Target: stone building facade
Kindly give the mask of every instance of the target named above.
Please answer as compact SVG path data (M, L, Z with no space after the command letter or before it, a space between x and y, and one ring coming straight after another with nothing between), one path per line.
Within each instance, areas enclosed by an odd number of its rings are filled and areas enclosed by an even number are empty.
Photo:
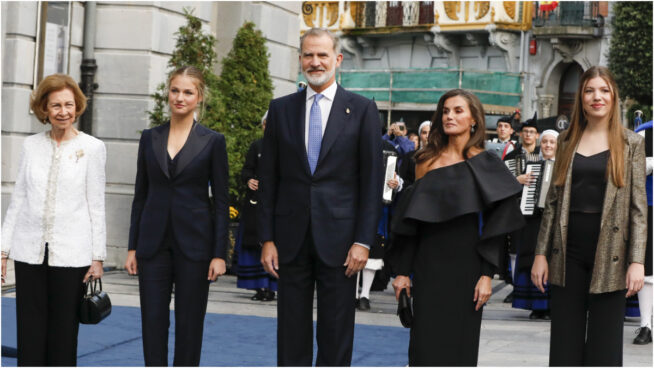
M442 93L452 88L466 88L476 93L484 104L489 132L493 133L496 120L500 116L521 108L523 120L538 112L539 118L568 113L570 92L582 72L593 65L606 65L610 34L610 4L606 2L561 2L552 10L542 11L538 2L502 1L398 1L375 2L351 1L307 1L303 3L301 32L313 26L326 26L342 35L344 59L339 76L344 86L375 99L387 123L403 118L411 128L430 118Z
M149 126L147 113L154 105L149 96L166 77L169 56L175 45L175 32L185 23L184 8L193 9L193 14L202 20L204 29L213 32L218 40L216 49L220 59L231 49L231 40L244 21L253 21L266 37L270 55L270 69L276 98L294 91L298 70L299 23L300 2L142 2L138 1L116 2L99 1L95 3L94 46L92 53L97 65L95 80L97 84L93 102L92 134L105 142L107 149L107 185L106 190L108 265L121 267L124 260L128 234L138 143L141 131ZM85 2L39 2L1 2L2 72L2 215L6 212L14 185L22 142L25 137L46 129L29 110L29 96L42 76L57 72L69 73L76 80L81 81L82 54L85 40Z

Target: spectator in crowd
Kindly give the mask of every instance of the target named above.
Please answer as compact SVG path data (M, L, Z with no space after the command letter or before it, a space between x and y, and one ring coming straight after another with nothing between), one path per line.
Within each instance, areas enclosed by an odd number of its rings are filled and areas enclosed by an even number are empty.
M515 150L511 144L507 144L504 149L503 158L504 161L513 160L519 160L525 164L529 162L533 163L540 161L539 147L537 145L539 135L536 122L536 113L534 117L521 124L520 131L520 136L522 143L515 144ZM505 279L509 284L514 285L517 251L517 246L521 241L522 229L509 235L506 240L509 259L508 265L509 269ZM526 165L522 165L521 172L514 172L519 183L523 185L528 184L532 178L530 174L524 173ZM512 290L503 301L506 303L512 303L514 298L514 293Z
M409 347L409 366L477 366L480 331L483 306L492 295L491 280L502 260L503 234L521 227L523 220L515 197L522 189L496 155L484 150L485 134L485 120L482 104L476 96L465 90L455 89L445 93L438 103L427 145L416 156L416 182L405 190L396 208L392 229L393 233L392 264L398 275L393 283L397 299L404 288L413 299L413 311ZM413 286L409 276L414 273Z
M526 225L512 236L512 241L515 242L517 253L513 283L513 293L512 308L531 310L529 318L550 320L549 301L549 288L545 286L545 293L541 293L533 284L530 277L534 256L534 252L537 241L538 233L542 216L542 210L536 207L534 211L533 215L524 215L525 219ZM554 130L545 130L540 137L540 152L542 160L555 160L556 144L559 133ZM534 178L530 178L527 182L531 183Z
M393 194L391 203L384 203L377 228L375 241L371 246L369 258L364 268L359 274L361 278L361 290L360 294L357 287L357 296L356 305L358 310L365 311L370 310L370 292L372 287L376 272L381 270L384 266L384 259L385 251L390 239L390 227L391 215L396 196ZM385 185L397 192L402 189L402 179L395 173L393 178L386 181ZM397 153L392 145L388 141L382 140L382 148L385 159L387 154L392 155L397 157ZM386 162L385 160L382 168L384 173L386 169ZM398 168L396 165L396 172ZM386 279L386 286L388 282Z
M557 141L559 134L556 130L548 129L540 134L540 157L544 160L555 160L555 157L557 145Z
M421 123L418 130L420 139L420 144L419 148L421 148L427 145L428 139L430 132L431 122L430 120L426 120Z
M77 362L77 350L80 306L84 293L83 282L103 277L103 264L106 254L105 194L105 173L106 151L102 141L76 129L74 125L86 108L86 98L76 82L69 75L53 74L43 79L32 94L30 108L44 125L51 124L49 130L25 138L13 194L5 216L2 231L2 283L6 278L7 259L12 258L15 263L18 366L75 366Z
M528 120L521 124L520 129L520 142L516 144L514 149L509 152L505 150L503 160L515 159L518 155L524 155L526 162L534 162L539 161L539 148L537 144L539 136L536 113L533 118ZM527 177L518 178L522 185L528 179Z
M412 141L414 144L414 150L417 150L419 147L419 138L418 134L413 131L410 131L407 136L411 142Z
M419 149L426 146L428 138L430 131L431 121L428 120L421 123L418 130L419 134L420 144L416 150L406 153L400 162L398 173L399 176L403 182L401 188L412 185L415 179L415 163L414 156Z
M545 284L550 284L551 310L550 366L621 366L623 357L623 338L625 298L637 293L643 286L647 232L646 215L645 171L646 167L644 139L637 134L624 128L621 123L618 88L613 77L606 67L593 66L582 74L575 98L570 127L559 137L551 189L549 190L541 224L531 275L533 284L545 293Z
M642 288L638 293L640 317L640 327L637 331L638 334L632 343L640 345L644 345L652 342L652 314L653 302L652 283L653 279L652 272L652 195L652 174L654 163L654 159L652 153L652 120L636 127L636 132L645 138L646 164L646 177L647 213L647 233L645 265L645 275L644 284Z
M247 191L242 208L241 222L239 230L237 276L237 287L256 291L255 295L250 299L258 301L273 301L277 290L277 280L265 271L260 261L261 257L261 247L258 240L256 213L258 206L259 173L258 172L262 149L263 139L258 139L252 143L247 153L245 162L241 172L241 178L247 187ZM267 111L261 121L261 128L265 131Z
M511 139L514 132L512 124L512 118L509 116L503 116L498 119L496 127L497 137L492 139L491 142L496 143L504 143L506 144L510 142L514 144L517 143Z
M387 133L381 138L390 142L394 147L400 156L403 157L407 153L415 150L415 144L406 137L407 131L405 123L403 121L399 121L391 124L389 128Z
M194 118L197 108L202 106L205 98L205 83L201 71L194 67L182 67L173 72L168 79L168 101L171 114L170 121L163 125L143 131L139 144L138 159L127 256L125 267L130 275L138 274L144 357L146 366L168 366L168 336L171 294L175 290L175 340L174 365L199 366L201 354L204 322L208 298L209 283L226 272L225 259L228 241L228 169L225 137L197 123ZM213 205L209 198L208 183L213 197Z

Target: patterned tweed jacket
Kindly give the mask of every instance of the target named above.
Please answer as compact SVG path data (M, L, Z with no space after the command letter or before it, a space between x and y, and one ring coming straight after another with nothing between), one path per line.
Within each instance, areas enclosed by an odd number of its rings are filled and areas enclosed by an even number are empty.
M607 183L602 212L600 232L590 286L589 292L594 294L603 293L626 289L626 271L630 263L644 263L647 234L647 203L645 187L645 151L643 138L630 130L624 129L625 144L624 149L625 185L621 188L617 188L610 178ZM566 254L572 170L573 162L568 169L564 187L556 187L553 180L547 196L535 254L547 256L549 265L549 282L554 285L565 286L566 264ZM558 140L558 152L562 152L563 146L568 143L563 141L563 133Z

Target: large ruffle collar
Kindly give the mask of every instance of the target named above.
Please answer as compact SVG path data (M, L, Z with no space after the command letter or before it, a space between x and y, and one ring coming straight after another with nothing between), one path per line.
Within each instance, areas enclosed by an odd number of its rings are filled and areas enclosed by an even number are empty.
M495 204L507 198L512 197L521 192L522 187L498 157L487 150L475 156L456 164L432 170L427 173L404 191L398 203L394 219L394 231L399 227L401 222L413 220L431 223L444 222L463 215L480 212L490 208Z

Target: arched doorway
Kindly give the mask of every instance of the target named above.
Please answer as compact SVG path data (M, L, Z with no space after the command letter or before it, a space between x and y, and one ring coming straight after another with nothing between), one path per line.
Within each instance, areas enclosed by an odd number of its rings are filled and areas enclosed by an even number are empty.
M564 115L570 119L574 103L574 99L580 78L583 73L582 67L577 62L572 62L565 70L563 73L559 83L559 92L557 116Z

